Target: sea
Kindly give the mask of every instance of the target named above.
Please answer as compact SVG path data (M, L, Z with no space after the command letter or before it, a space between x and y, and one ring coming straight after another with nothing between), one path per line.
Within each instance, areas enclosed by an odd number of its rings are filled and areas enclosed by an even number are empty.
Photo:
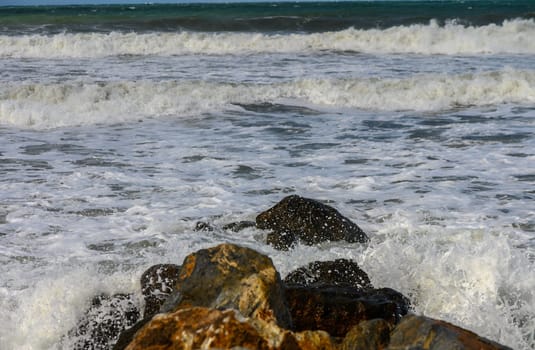
M189 253L225 242L248 246L270 256L282 276L310 262L342 258L355 260L369 275L374 286L394 288L411 298L414 313L442 319L519 350L535 349L535 0L398 1L218 3L50 6L0 6L0 319L0 348L6 350L69 349L69 336L96 294L130 293L139 307L143 305L139 279L144 270L157 263L181 263ZM286 196L296 194L333 206L369 234L370 243L326 242L316 246L299 245L288 251L279 251L264 243L267 232L250 227L236 233L223 227L228 223L251 220ZM198 221L210 224L212 231L196 231Z

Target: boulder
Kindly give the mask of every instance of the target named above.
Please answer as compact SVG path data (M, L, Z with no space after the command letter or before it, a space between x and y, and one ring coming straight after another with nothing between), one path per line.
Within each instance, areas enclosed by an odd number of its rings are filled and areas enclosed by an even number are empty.
M263 350L269 349L268 343L253 326L244 320L232 310L218 310L201 307L193 307L178 310L171 313L157 315L136 333L133 340L125 349L130 350L138 350L153 349L164 350L179 349L186 350L215 348L228 349L235 347Z
M286 300L291 313L294 331L313 330L324 330L336 337L344 337L352 327L363 321L378 318L383 319L390 324L396 324L403 315L407 314L409 307L409 300L398 292L389 288L366 290L362 290L358 288L331 286L311 286L289 285L286 289Z
M412 349L433 350L463 349L470 350L511 350L510 348L481 337L470 331L443 321L422 316L412 315L406 315L391 333L389 346L385 349L392 350Z
M85 311L84 315L75 328L69 334L69 339L74 343L66 347L76 350L91 349L110 349L123 330L134 325L139 318L140 313L132 296L127 294L116 294L111 296L101 295L97 296L92 299L90 307Z
M127 346L125 350L140 350L153 349L164 350L179 349L183 350L204 349L219 349L284 350L335 350L336 346L327 332L319 331L309 331L298 333L293 333L274 324L248 318L244 318L236 310L219 310L202 307L193 307L180 309L171 313L158 314L136 333L131 343Z
M144 318L149 318L158 312L160 308L171 293L178 280L180 268L180 265L168 264L159 264L150 267L143 273L140 280L141 286L141 290L145 300Z
M291 318L284 297L284 289L281 279L270 258L251 249L231 244L222 244L212 248L200 250L186 257L182 266L174 291L161 308L161 312L172 312L185 307L200 306L219 309L236 309L245 317L249 317L267 322L273 322L282 327L291 327Z
M284 278L284 283L288 285L296 284L306 286L317 286L326 285L358 288L364 290L373 288L368 276L358 265L357 263L346 259L337 259L333 261L316 261L291 272Z
M286 197L273 207L259 214L256 218L256 226L260 229L264 229L273 231L267 236L267 242L277 249L288 249L297 242L301 242L308 245L312 245L328 241L337 241L344 240L348 242L359 242L363 243L368 241L366 234L354 223L340 214L336 209L311 199L301 197L296 195Z
M383 319L375 319L361 322L357 325L352 327L346 335L340 347L340 350L377 350L384 349L388 344L392 327L393 326Z

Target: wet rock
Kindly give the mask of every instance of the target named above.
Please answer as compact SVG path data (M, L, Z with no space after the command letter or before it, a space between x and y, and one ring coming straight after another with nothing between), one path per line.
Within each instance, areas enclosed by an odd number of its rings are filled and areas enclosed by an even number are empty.
M214 229L212 225L206 222L198 221L195 226L194 231L205 232L209 232L214 231Z
M275 231L268 233L266 239L266 243L271 246L278 250L282 250L284 251L288 250L296 245L297 241L295 234L288 232Z
M238 221L240 222L235 222L227 224L222 227L225 230L229 230L234 232L238 232L251 227L256 227L256 223L252 221Z
M118 294L111 296L101 295L94 298L91 302L89 309L85 312L84 316L79 322L76 328L69 333L69 339L73 340L73 344L69 348L77 350L88 349L110 349L115 342L121 332L135 324L140 317L140 313L131 295L123 294Z
M368 290L362 290L358 288L331 286L310 286L288 285L286 289L286 299L291 313L294 331L311 330L324 330L336 337L344 337L351 328L363 321L380 318L391 324L396 324L403 315L407 314L409 307L409 300L398 292L388 288Z
M264 350L269 349L268 343L252 325L243 320L232 310L221 311L202 307L194 307L178 310L172 313L160 314L153 317L151 321L137 332L132 342L127 346L126 350L134 350L157 349L161 350L182 349L182 350L208 348L229 349L235 347Z
M358 265L357 263L346 259L337 259L333 261L319 261L313 262L305 266L291 272L284 278L284 283L288 285L295 284L306 286L316 286L327 285L359 288L363 290L373 288L368 276Z
M301 197L296 195L285 197L285 198L273 207L259 214L256 219L256 224L258 228L273 231L268 236L267 242L277 249L288 249L298 241L308 245L316 244L327 241L337 241L344 240L348 242L359 242L363 243L368 241L366 234L355 224L343 216L335 209L329 206L314 200Z
M145 300L144 318L149 318L158 312L160 308L171 293L178 280L180 268L180 265L168 264L158 264L147 269L142 275L140 280L141 284L141 290Z
M334 350L338 349L338 345L328 333L324 331L302 331L304 332L294 333L295 338L297 342L298 348L296 349L305 350ZM280 350L286 350L287 348L281 346Z
M157 315L136 333L132 341L125 349L130 350L137 350L154 349L163 350L180 349L184 350L203 349L226 349L295 350L335 350L336 346L329 334L322 331L308 331L297 333L281 328L274 324L242 317L236 310L219 310L202 307L193 307L181 309L171 313Z
M413 349L432 350L464 349L485 350L512 350L504 345L496 343L467 330L443 321L437 320L422 316L410 315L406 315L392 332L389 345L386 349L391 350Z
M285 302L282 281L270 258L251 249L231 244L222 244L212 248L200 250L188 256L184 261L175 290L160 309L164 312L171 312L182 308L194 306L201 306L220 309L237 309L243 316L275 323L282 327L291 327L291 319Z
M340 347L340 350L374 350L383 349L388 345L390 337L390 332L393 326L383 319L375 319L361 322L357 325L352 327L346 335Z

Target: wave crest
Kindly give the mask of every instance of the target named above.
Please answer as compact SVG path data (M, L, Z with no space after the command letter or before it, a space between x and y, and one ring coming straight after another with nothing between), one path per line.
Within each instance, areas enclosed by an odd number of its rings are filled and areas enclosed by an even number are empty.
M441 26L434 21L427 25L416 25L392 27L387 29L360 30L351 28L342 31L307 34L282 34L272 35L256 33L233 33L229 32L217 33L186 32L172 33L159 32L155 33L65 33L48 36L44 35L0 36L0 57L37 58L98 57L121 55L241 54L247 53L286 52L312 52L325 50L338 51L351 51L367 53L406 53L454 55L459 54L493 54L500 53L535 54L535 20L516 19L504 22L500 25L493 24L477 27L460 25L454 22Z
M130 81L101 83L87 82L76 82L57 84L25 84L19 85L12 83L0 85L0 124L28 127L46 128L63 126L131 121L141 118L165 116L184 117L241 108L237 105L265 102L276 103L280 102L312 105L318 108L353 108L375 110L405 110L424 111L443 110L462 105L478 106L511 103L535 104L535 71L506 69L501 71L459 75L419 75L402 79L389 79L369 78L332 80L326 79L305 79L292 82L272 84L237 84L196 81L171 81L165 82L143 81Z

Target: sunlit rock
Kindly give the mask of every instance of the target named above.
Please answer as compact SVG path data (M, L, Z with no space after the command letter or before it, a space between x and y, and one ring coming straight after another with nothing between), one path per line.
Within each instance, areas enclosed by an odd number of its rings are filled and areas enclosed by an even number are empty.
M275 323L282 327L291 327L291 318L285 303L283 287L279 274L276 270L270 258L251 249L230 244L222 244L212 248L200 250L188 256L184 261L174 292L162 307L161 311L170 312L183 308L193 306L201 306L222 309L237 309L243 316Z

